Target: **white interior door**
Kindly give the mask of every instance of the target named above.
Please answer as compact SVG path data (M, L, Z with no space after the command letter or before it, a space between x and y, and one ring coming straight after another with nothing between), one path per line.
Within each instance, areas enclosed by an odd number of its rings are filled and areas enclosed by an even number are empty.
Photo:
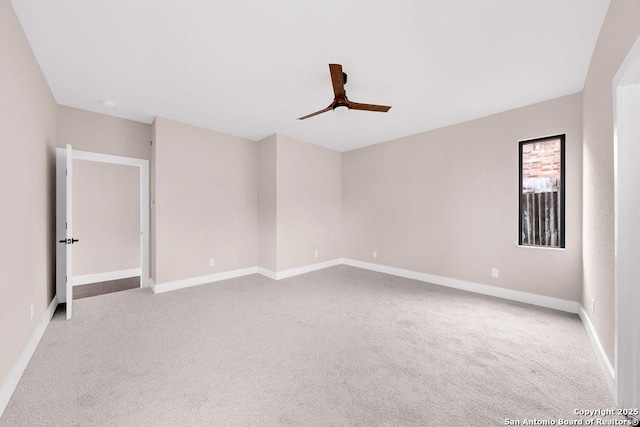
M616 398L618 407L623 409L640 408L640 270L637 263L640 258L640 36L614 78L615 160L616 194L616 356ZM640 419L639 414L634 414L636 418Z
M78 241L73 238L72 207L72 193L73 153L71 145L67 145L65 149L57 148L56 153L56 238L57 242L56 259L56 290L59 302L66 302L66 318L71 320L72 312L72 300L73 296L72 287L72 255L73 244Z

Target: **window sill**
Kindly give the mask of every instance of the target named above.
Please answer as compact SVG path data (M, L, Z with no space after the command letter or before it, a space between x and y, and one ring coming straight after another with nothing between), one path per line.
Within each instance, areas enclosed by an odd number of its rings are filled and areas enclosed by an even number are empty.
M517 248L532 249L546 250L557 251L565 251L567 247L563 248L551 247L544 246L540 246L524 245L516 244Z

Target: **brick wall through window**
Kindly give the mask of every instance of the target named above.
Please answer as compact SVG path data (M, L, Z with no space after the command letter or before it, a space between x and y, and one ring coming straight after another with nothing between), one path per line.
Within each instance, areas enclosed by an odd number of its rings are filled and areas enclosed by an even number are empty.
M559 247L564 247L564 205L563 172L564 135L520 142L520 245Z

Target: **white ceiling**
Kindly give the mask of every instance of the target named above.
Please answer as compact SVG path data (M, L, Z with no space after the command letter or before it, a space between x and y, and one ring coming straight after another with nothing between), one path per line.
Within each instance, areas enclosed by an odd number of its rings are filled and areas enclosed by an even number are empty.
M58 103L148 123L160 116L256 140L278 132L340 151L344 151L581 91L593 50L609 0L444 0L345 0L341 1L259 0L11 0ZM346 92L352 101L394 106L388 113L350 111L343 116L331 112L300 122L296 118L328 106L333 98L328 63L341 63L349 76ZM116 102L113 108L102 106L104 99Z

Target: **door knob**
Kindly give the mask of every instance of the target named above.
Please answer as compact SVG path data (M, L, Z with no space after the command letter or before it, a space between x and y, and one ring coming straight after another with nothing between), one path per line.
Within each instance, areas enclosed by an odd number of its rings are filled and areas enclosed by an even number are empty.
M70 244L74 244L75 242L79 242L79 240L74 238L69 238L71 239L67 239L59 240L59 243Z

